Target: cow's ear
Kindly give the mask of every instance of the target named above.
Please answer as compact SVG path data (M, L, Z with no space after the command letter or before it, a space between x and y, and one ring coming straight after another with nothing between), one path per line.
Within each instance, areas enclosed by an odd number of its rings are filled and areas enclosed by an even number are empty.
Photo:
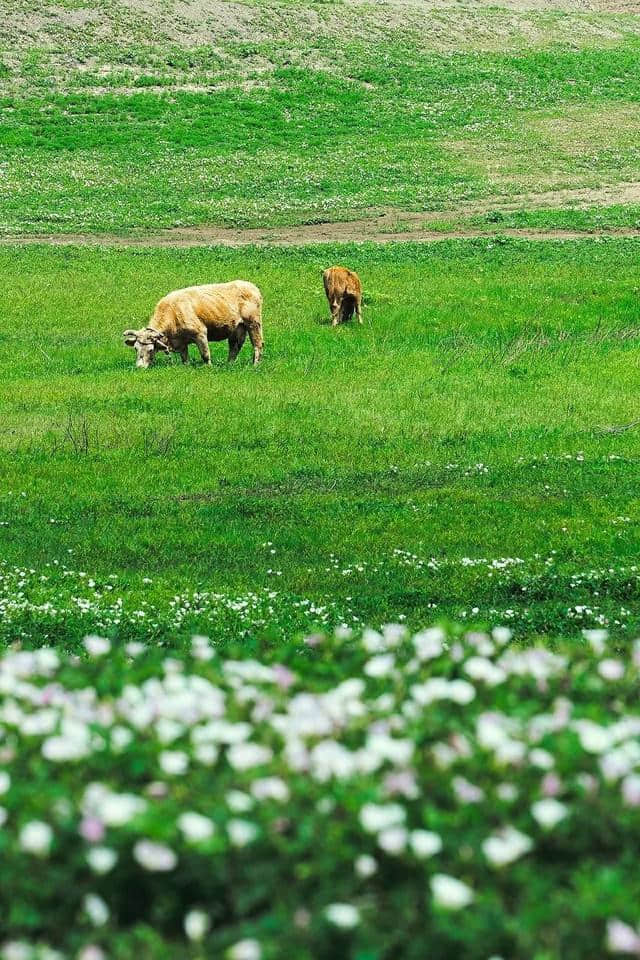
M137 332L133 330L127 330L123 332L123 337L125 345L132 347L134 346L137 339Z

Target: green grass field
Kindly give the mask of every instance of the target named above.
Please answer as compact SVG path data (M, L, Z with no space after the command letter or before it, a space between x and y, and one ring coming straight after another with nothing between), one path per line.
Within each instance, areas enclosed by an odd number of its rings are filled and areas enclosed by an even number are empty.
M198 630L224 640L287 635L318 625L399 620L418 625L442 616L476 622L513 622L521 633L576 634L584 625L605 624L621 636L640 627L638 600L638 240L617 237L559 242L559 231L616 231L640 226L639 119L640 7L630 0L522 2L430 2L166 0L152 7L139 0L0 0L0 236L5 305L0 336L0 636L55 639L72 647L87 629L168 639ZM121 330L144 323L158 298L177 286L235 278L255 280L265 292L266 355L259 370L250 369L248 348L231 369L220 346L212 370L163 360L149 374L136 373ZM328 328L319 270L337 260L360 271L365 291L365 327ZM161 228L190 228L195 244L220 225L241 243L244 228L289 228L286 247L153 249ZM375 238L378 215L384 214L386 237L441 233L443 242L298 246L297 226L363 220L362 239ZM149 243L146 248L26 246L19 239L113 235ZM544 241L506 240L501 229L545 231ZM492 239L451 239L464 230L487 230Z
M639 392L636 240L573 243L468 241L343 249L150 251L17 248L0 251L0 265L13 322L3 327L0 376L2 404L0 530L4 635L49 635L76 641L90 622L128 635L209 632L221 639L309 628L313 623L408 621L415 626L437 617L516 623L520 633L574 634L580 627L605 622L622 635L638 628L638 428L613 432L635 420ZM133 370L134 353L120 342L123 328L143 324L158 297L176 285L248 276L264 290L266 351L262 366L252 369L248 347L229 368L224 344L213 348L213 369L162 359L148 373ZM366 292L365 325L330 329L319 269L339 257L361 272Z

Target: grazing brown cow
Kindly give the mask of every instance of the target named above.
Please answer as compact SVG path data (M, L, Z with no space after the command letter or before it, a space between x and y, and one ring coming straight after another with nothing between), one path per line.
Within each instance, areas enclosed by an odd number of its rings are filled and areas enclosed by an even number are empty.
M363 323L361 310L362 300L362 287L358 275L353 271L341 266L333 266L323 271L323 280L325 292L330 306L332 321L332 326L336 326L340 323L350 319L355 311L359 323Z
M171 292L158 302L148 326L139 330L126 330L123 336L126 345L135 348L137 354L136 367L147 368L153 363L157 351L180 353L183 362L188 364L188 348L190 343L196 343L204 364L211 365L209 341L229 340L229 362L235 360L248 334L253 346L253 363L258 364L263 350L262 319L262 296L260 290L249 282L237 280L232 282L189 287Z

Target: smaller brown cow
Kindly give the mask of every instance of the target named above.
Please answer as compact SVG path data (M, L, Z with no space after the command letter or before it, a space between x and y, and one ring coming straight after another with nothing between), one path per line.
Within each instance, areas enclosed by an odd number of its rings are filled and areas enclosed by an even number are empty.
M334 266L325 270L322 275L325 291L331 312L332 326L336 326L340 323L351 319L355 311L359 323L363 323L361 310L362 302L362 288L360 279L354 271L341 266Z

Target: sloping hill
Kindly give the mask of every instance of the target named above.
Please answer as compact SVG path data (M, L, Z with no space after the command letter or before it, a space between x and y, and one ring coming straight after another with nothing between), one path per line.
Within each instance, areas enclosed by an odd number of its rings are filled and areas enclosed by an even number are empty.
M30 0L0 0L0 144L2 148L0 230L4 235L139 231L212 225L253 228L360 219L398 211L396 232L402 233L405 214L442 213L451 228L467 221L470 204L477 222L510 213L503 226L635 227L640 219L637 203L606 203L612 186L627 197L640 179L637 145L640 126L636 105L640 96L640 5L616 2L447 3L268 0L260 3L217 0L65 0L56 4ZM570 191L593 191L587 212L573 212ZM551 205L560 211L537 213Z

